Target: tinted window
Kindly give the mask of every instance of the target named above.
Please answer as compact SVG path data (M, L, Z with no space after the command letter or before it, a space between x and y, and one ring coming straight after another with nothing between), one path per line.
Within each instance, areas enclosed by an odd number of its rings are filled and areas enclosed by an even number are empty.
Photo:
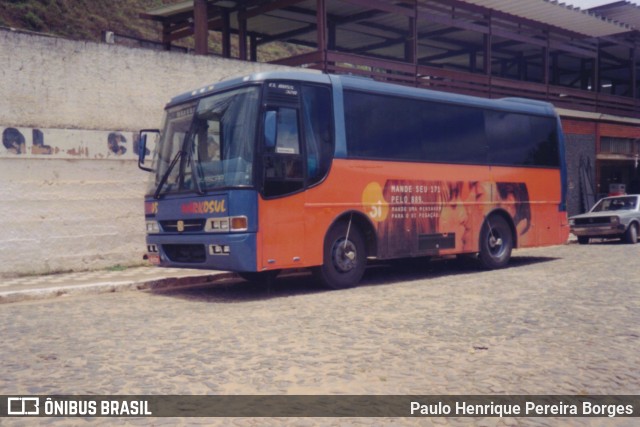
M474 164L484 164L488 161L493 164L504 165L559 166L557 124L555 118L486 110L480 108L349 91L344 93L347 146L349 156L357 158Z
M424 102L422 114L423 126L423 159L430 161L434 161L458 163L469 163L482 164L486 163L487 146L484 129L484 119L482 110L478 109L453 105L429 103Z
M302 190L307 185L312 185L321 181L329 171L334 152L333 135L333 114L330 88L324 86L306 85L301 87L290 83L274 82L267 86L267 106L263 119L263 154L264 181L263 194L267 197L276 197Z
M310 184L320 181L328 172L333 154L333 115L331 101L331 93L329 89L325 87L309 86L302 87L302 118L304 130L306 147L308 179Z
M300 139L298 113L296 109L285 107L274 107L267 110L264 117L265 143L264 166L264 195L268 197L278 196L294 192L302 189L304 184L303 175L304 168L300 151Z
M559 166L556 124L555 118L543 117L493 111L485 112L487 136L489 141L490 159L492 164L515 165L548 166Z
M353 157L410 160L415 160L421 156L421 121L420 110L418 102L412 100L352 92L345 92L344 99L345 104L346 134L349 155Z
M486 152L486 143L484 129L484 119L482 110L457 105L441 104L419 100L351 92L345 92L346 135L349 155L353 157L399 160L485 164Z
M279 154L300 154L297 111L291 108L280 108L277 114L277 127L275 152Z

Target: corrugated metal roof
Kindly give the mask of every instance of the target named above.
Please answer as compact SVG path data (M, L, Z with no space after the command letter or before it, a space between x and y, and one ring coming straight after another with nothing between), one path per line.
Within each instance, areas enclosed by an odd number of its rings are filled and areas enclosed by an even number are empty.
M628 1L619 1L589 9L589 11L601 16L624 23L635 29L640 30L640 6L639 6Z
M541 0L462 0L464 2L500 11L505 13L561 28L590 37L601 37L630 31L632 29L627 25L580 9L557 1Z
M603 6L587 10L584 10L553 0L461 0L464 2L509 14L567 30L589 37L600 37L627 32L633 29L640 29L640 8L628 1L619 1ZM193 0L187 0L182 2L165 6L148 11L144 15L161 19L193 10ZM223 7L233 7L237 2L226 0L217 0L210 3ZM341 14L352 5L341 3L340 10ZM336 7L332 2L329 7Z

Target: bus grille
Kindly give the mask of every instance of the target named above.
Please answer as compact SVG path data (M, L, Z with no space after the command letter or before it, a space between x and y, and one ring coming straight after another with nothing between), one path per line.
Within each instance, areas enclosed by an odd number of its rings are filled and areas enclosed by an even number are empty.
M199 232L203 231L207 219L190 219L186 220L171 220L159 221L163 231L168 232Z
M170 261L180 263L202 263L206 261L206 250L204 245L194 244L167 244L162 246L163 249Z

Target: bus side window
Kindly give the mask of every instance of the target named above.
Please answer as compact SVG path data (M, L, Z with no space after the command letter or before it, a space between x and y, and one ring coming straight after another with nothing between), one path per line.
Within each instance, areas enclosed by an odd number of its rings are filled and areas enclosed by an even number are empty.
M486 130L492 157L492 163L508 165L527 166L557 167L560 163L558 151L558 138L555 118L494 111L485 111Z
M302 91L302 119L304 130L308 179L310 186L322 180L329 170L333 153L333 138L331 94L329 88L318 86L303 86Z
M275 152L279 154L291 154L300 155L300 144L298 128L297 110L290 108L280 108L278 113L277 128L277 134Z
M265 196L270 197L278 196L294 192L302 189L304 184L304 170L300 150L300 135L298 123L298 110L293 108L280 107L266 110L264 118L264 148L265 152L264 161L264 190Z
M280 107L276 109L267 110L265 114L264 127L264 134L265 148L267 152L279 154L300 154L300 146L298 126L297 109Z
M277 110L270 110L265 112L264 127L264 134L265 148L268 150L272 150L276 147L277 129Z

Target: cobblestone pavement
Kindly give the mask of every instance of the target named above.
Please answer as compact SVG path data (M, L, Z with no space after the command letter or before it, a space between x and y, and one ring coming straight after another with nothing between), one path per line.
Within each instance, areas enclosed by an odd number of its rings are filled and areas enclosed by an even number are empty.
M230 276L232 274L218 271L169 268L160 268L152 266L130 268L64 273L45 275L36 275L12 278L0 278L0 304L81 294L85 295L139 289L152 289L183 286L205 282Z
M77 283L103 283L130 280L153 279L157 277L159 272L165 275L181 275L183 271L187 271L191 274L199 272L195 270L184 270L169 268L164 269L145 267L136 267L132 268L105 270L100 270L84 272L26 276L14 278L8 278L0 280L0 290L13 289L18 289L26 287L33 288L52 286L73 285Z
M164 292L128 292L0 305L0 322L2 333L0 384L1 394L504 394L640 394L640 245L599 243L586 246L572 245L516 251L510 268L497 271L479 271L469 264L456 261L433 262L421 268L402 266L369 268L360 288L329 292L311 285L309 276L296 275L279 279L270 289L236 280L201 288ZM638 419L485 418L481 419L413 418L373 419L356 418L254 419L108 419L10 419L12 425L55 424L132 425L283 425L304 426L337 425L599 425L632 426Z

